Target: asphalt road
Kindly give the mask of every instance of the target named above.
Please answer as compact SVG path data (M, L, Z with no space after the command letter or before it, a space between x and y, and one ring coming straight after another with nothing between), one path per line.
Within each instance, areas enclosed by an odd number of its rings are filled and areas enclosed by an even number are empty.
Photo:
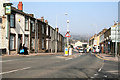
M98 58L93 54L87 53L79 54L76 52L74 52L75 57L63 57L59 55L41 56L30 56L24 57L20 56L12 57L3 57L1 62L0 63L2 63L2 73L0 73L0 76L1 74L3 78L118 78L118 64L117 62L107 61L102 60Z

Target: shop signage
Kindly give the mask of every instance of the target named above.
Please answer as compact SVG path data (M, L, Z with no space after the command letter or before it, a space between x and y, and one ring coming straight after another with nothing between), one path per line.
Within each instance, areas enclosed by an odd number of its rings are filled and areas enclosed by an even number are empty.
M3 5L5 8L5 15L10 15L11 13L11 7L12 3L4 3Z

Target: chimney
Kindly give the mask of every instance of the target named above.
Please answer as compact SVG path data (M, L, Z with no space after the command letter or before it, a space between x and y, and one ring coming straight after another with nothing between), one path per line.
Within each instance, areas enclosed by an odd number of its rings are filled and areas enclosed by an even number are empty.
M48 24L48 22L49 21L45 20L45 23Z
M41 17L41 21L44 22L44 17Z
M21 1L20 1L18 5L18 10L23 11L23 5Z
M29 16L34 17L34 14L29 14Z

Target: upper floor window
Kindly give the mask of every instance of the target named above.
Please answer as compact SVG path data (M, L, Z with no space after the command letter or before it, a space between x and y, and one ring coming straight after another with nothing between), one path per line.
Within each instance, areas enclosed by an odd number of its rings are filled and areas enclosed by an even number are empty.
M44 34L44 25L42 25L42 34Z
M47 25L46 30L46 34L47 36L49 32L48 28L48 25Z
M32 32L35 32L34 21L31 21Z
M15 27L15 16L16 15L12 14L10 16L10 27L13 28Z
M2 18L0 18L0 23L2 23Z
M25 20L25 30L29 30L29 18L26 17Z

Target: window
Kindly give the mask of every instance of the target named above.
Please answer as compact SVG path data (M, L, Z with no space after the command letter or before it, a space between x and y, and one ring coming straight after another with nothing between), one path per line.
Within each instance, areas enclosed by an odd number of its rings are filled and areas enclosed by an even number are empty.
M12 14L10 16L10 27L13 28L15 27L15 16L16 15Z
M44 25L42 25L42 34L44 34Z
M48 26L47 24L46 31L46 35L48 35Z
M0 18L0 23L2 23L2 18Z
M28 35L25 35L25 44L28 49L29 46L29 39Z
M10 50L14 50L15 48L15 35L11 34L10 37Z
M32 45L31 46L33 50L34 48L34 38L32 38Z
M42 39L42 49L44 49L44 39Z
M29 18L26 17L25 20L25 30L29 30Z
M34 25L34 21L31 21L32 31L33 33L35 30Z

